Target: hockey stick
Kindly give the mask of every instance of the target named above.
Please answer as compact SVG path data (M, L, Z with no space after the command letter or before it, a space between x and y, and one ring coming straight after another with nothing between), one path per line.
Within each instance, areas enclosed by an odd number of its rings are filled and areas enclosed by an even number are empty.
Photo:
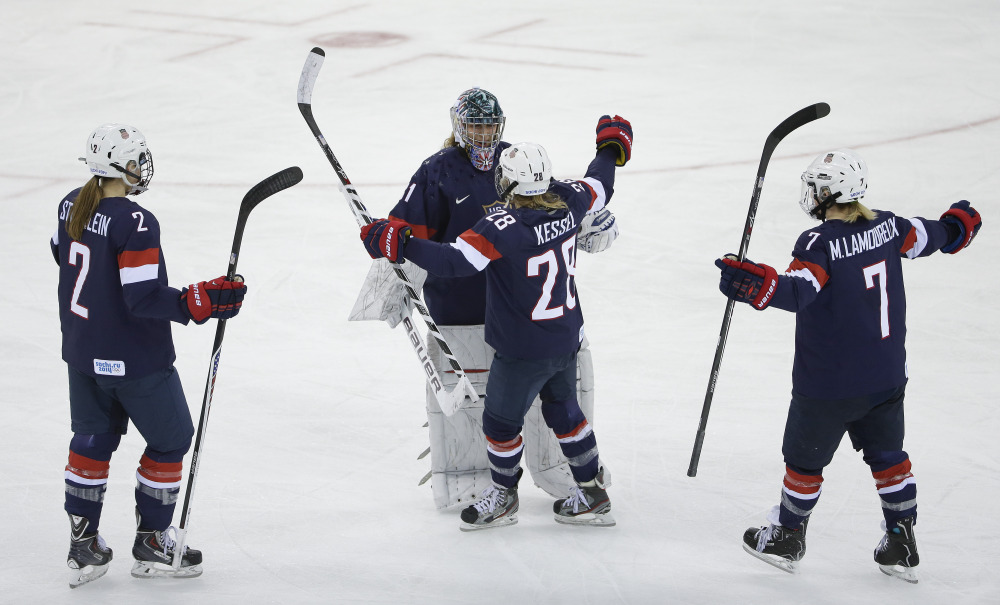
M818 103L802 109L785 119L769 134L765 142L758 168L738 256L740 263L744 260L750 239L767 166L776 147L788 134L802 126L829 114L831 108L825 103ZM707 425L708 418L735 303L734 299L728 299L718 341L712 368L687 475L692 478L696 476Z
M215 336L199 422L194 443L182 513L177 530L177 537L172 565L175 570L180 568L185 542L193 492L200 463L200 454L207 426L218 368L221 355L221 348L226 326L226 319L219 319ZM299 183L303 177L300 167L289 167L263 180L248 191L241 202L226 277L230 282L236 279L236 268L244 231L250 212L261 202L275 194Z
M450 391L444 388L439 372L429 354L421 336L409 317L404 317L402 322L407 337L419 359L439 406L446 415L451 416L457 411L467 396L475 403L479 397L428 311L412 283L398 264L392 263L394 273L403 283L407 293L427 326L429 332L447 358L451 368L458 379L458 384ZM325 59L325 52L317 47L312 49L305 63L299 80L297 98L299 109L314 136L340 179L339 189L345 197L359 225L363 226L373 222L357 191L351 183L343 167L333 153L320 130L312 113L311 104L312 93L319 72Z

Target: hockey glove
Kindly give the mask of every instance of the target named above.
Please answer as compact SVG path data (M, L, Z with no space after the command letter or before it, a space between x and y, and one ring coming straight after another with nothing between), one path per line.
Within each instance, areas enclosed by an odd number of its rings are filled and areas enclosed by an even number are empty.
M233 281L227 281L225 275L210 281L204 281L193 284L182 290L181 297L192 320L197 324L203 324L211 318L228 319L239 313L247 288L243 281L242 276L236 275Z
M379 219L361 228L360 236L368 253L373 259L383 257L392 262L398 262L401 258L401 254L412 233L411 227L407 223L397 220Z
M607 208L599 212L585 215L581 222L576 241L577 249L590 253L597 253L608 249L620 233L614 216Z
M768 306L777 288L778 282L778 275L772 267L747 261L741 263L736 255L728 254L721 258L716 260L715 265L721 269L720 291L728 297L734 300L748 303L756 309L763 310Z
M954 204L939 219L947 225L953 225L958 228L959 236L941 248L941 252L953 254L969 246L981 227L981 216L965 199Z
M612 145L617 148L619 156L616 161L616 166L624 166L630 159L633 135L632 128L629 121L617 115L613 118L605 114L599 120L596 130L597 134L596 141L598 151L607 146Z

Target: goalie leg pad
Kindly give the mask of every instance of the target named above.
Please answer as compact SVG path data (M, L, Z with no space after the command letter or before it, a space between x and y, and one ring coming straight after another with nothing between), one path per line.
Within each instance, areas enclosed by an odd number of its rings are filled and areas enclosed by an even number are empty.
M441 509L459 504L466 505L476 500L482 491L492 483L486 441L483 431L482 419L488 371L493 359L493 349L484 341L484 325L467 326L437 326L480 397L479 402L473 403L468 398L452 416L446 416L441 410L432 391L427 386L426 399L431 457L431 482L436 508ZM428 351L438 368L450 367L435 338L427 337ZM441 372L441 378L446 388L451 389L459 382L453 372Z

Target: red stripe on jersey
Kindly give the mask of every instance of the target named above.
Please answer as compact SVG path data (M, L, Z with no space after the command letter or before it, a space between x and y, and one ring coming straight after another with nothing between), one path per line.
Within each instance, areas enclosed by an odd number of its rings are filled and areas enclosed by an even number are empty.
M503 452L512 451L521 447L522 443L522 438L519 434L515 439L501 442L488 437L486 437L493 450L499 452Z
M182 481L182 462L157 462L151 459L147 456L143 455L140 460L140 465L137 470L140 475L151 481L159 483L170 483Z
M585 418L581 423L568 433L564 434L556 434L556 438L560 440L573 437L580 434L587 426L589 424Z
M911 228L907 234L905 238L902 246L900 249L900 253L905 254L912 250L917 240L917 232L915 228L911 226Z
M786 272L786 273L795 271L806 270L810 272L815 278L819 284L820 288L824 287L829 279L829 275L818 265L814 263L805 262L795 259L790 264Z
M470 229L462 233L459 237L466 242L480 253L491 261L501 258L502 256L488 239Z
M109 475L110 460L106 461L95 460L70 451L67 465L64 470L80 477L90 479L106 479Z
M411 229L412 235L421 239L430 240L437 231L424 225L419 225L410 223L404 219L389 215L388 220L399 220L405 222L410 225Z
M591 199L587 209L589 213L589 211L592 207L598 196L597 192L594 188L584 181L576 181L585 187L589 191Z
M797 473L786 466L786 473L784 479L784 485L790 491L800 494L809 495L818 493L821 487L823 480L822 475L805 475Z
M125 251L118 255L118 263L119 269L141 267L141 266L159 264L159 248L151 248L146 250L136 251Z
M899 484L908 478L912 477L910 460L908 459L900 463L882 471L877 471L872 473L878 489L888 487Z

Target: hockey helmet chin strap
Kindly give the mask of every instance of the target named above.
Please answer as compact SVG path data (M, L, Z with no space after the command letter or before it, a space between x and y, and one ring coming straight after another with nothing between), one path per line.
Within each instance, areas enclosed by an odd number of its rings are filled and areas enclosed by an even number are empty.
M827 210L834 205L836 201L843 193L839 191L827 196L818 202L817 206L813 210L811 215L825 223Z

